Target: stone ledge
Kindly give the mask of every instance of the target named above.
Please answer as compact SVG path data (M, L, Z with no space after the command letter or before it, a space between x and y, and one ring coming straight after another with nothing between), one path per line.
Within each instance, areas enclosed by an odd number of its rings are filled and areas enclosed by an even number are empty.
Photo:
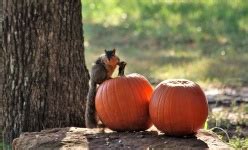
M199 131L196 137L186 137L182 138L165 136L159 132L152 130L140 132L114 132L108 129L91 129L81 128L69 127L67 128L56 128L52 129L44 130L40 132L34 132L24 133L14 140L12 145L14 150L24 150L28 149L41 150L52 150L56 149L65 150L69 149L73 150L86 149L149 149L158 148L181 149L231 149L228 145L222 142L216 135L203 130Z

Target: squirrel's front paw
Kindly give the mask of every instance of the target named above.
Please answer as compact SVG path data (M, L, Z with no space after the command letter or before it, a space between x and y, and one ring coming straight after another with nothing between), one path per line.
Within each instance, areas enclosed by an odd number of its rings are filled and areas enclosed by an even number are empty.
M127 63L125 61L121 61L117 64L120 66L125 66Z

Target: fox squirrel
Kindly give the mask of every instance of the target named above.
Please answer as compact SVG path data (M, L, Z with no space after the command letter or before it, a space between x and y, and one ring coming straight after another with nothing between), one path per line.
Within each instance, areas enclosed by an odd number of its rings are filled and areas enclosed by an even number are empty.
M89 128L93 128L97 127L96 111L95 106L95 99L97 88L97 84L101 84L102 83L106 80L111 79L111 77L117 65L119 65L120 61L119 57L116 55L115 54L116 50L114 49L112 50L105 50L105 54L100 55L92 67L90 74L90 78L91 78L89 90L87 97L86 107L85 118L86 127Z

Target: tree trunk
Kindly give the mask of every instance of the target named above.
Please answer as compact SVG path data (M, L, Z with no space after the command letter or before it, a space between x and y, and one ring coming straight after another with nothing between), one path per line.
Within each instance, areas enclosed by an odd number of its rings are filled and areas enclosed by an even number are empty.
M0 1L0 49L2 47L2 20L3 20L3 11L2 10L3 9L3 1L2 0ZM2 54L2 51L0 52ZM1 57L1 58L3 58ZM1 49L2 50L2 49ZM1 55L2 56L2 55Z
M3 2L4 1L0 0L0 129L2 129L3 114L2 105L3 101L2 103L2 96L1 98L2 92L3 76L3 60L2 56L3 58L2 54L3 56L2 41L2 28L3 12L2 10L3 6Z
M85 65L83 41L83 37L81 9L81 0L4 0L3 40L4 60L4 74L3 97L5 107L4 112L4 136L5 142L10 142L22 132L29 131L39 131L46 128L73 126L84 127L84 112L86 97L88 90L88 82L89 78L88 71Z

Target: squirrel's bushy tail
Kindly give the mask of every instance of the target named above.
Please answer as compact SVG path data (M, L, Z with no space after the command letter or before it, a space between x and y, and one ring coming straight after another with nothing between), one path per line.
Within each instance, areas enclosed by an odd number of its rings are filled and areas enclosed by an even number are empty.
M85 116L85 123L87 128L96 128L97 126L96 114L95 101L96 92L97 88L97 84L93 82L90 83L89 91L87 97L86 107Z

